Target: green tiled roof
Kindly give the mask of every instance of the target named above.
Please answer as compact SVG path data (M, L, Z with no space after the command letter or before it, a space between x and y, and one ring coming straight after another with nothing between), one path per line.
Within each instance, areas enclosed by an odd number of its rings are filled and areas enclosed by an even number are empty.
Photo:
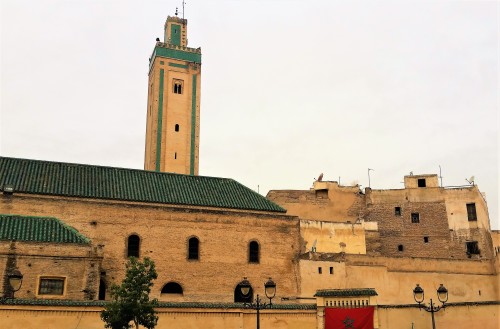
M90 240L73 228L65 224L61 221L55 218L49 217L37 217L13 215L8 215L0 214L0 240L10 240L40 242L65 243L88 244Z
M285 213L286 210L232 179L164 173L130 169L24 159L4 157L0 157L0 188L4 189L9 185L13 187L14 192L105 199L160 203L179 205L188 205L264 211Z
M357 289L334 289L318 290L314 296L317 297L346 297L367 296L374 296L378 295L375 290L376 289L370 288L361 288Z

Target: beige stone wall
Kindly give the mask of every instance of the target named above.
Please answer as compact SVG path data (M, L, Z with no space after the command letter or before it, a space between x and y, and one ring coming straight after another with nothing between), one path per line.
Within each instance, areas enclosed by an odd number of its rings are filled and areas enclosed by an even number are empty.
M359 193L359 187L355 186L338 186L337 182L317 182L314 188L310 190L299 191L295 190L271 190L267 195L268 199L287 209L287 213L291 215L298 216L302 219L307 220L314 220L328 222L349 222L354 223L364 215L364 196Z
M137 234L141 238L140 257L149 257L156 262L158 277L151 296L167 301L170 297L160 294L162 286L171 281L179 282L184 291L183 301L202 301L233 302L235 286L247 275L256 293L263 293L264 283L271 276L278 286L277 296L298 294L300 280L296 258L299 252L299 222L295 217L279 214L181 207L179 208L156 204L145 204L51 197L39 197L28 195L15 194L8 202L5 198L0 198L0 213L39 216L52 216L58 218L73 227L92 240L92 245L102 250L103 257L102 268L108 285L113 282L120 283L124 275L124 266L127 260L126 255L127 238L132 234ZM187 240L194 235L200 240L200 261L191 261L187 259ZM248 263L248 245L250 241L257 241L260 245L260 264Z
M100 318L100 312L102 308L94 307L16 306L0 305L0 319L2 319L2 327L12 329L44 329L48 328L57 329L77 328L82 329L102 329L104 325ZM186 329L201 328L212 329L229 328L252 329L256 328L256 316L255 311L246 309L228 309L166 308L158 308L159 319L156 329ZM316 329L316 310L264 310L261 314L261 328L292 329Z
M436 313L435 318L436 328L452 328L483 329L499 329L500 305L465 305L463 306L450 306ZM417 329L422 328L432 328L431 314L417 308L378 308L379 329L406 328L413 328Z
M439 187L439 185L438 176L434 174L429 174L431 175L412 175L404 176L404 184L405 188L424 188L418 186L418 181L422 179L423 180L425 180L425 188L434 187Z
M500 255L500 232L499 230L495 230L491 233L493 247L494 247L495 255L496 257L499 253Z
M15 266L23 275L22 289L15 294L16 298L71 299L81 300L86 299L96 299L99 286L99 270L102 259L89 245L21 242L12 243L7 241L0 241L0 273L2 273L2 282L6 281L6 268L9 257ZM65 278L64 295L39 295L38 289L41 278Z
M301 297L312 297L318 289L326 289L375 288L378 294L377 300L379 304L410 304L414 302L412 291L418 282L426 291L426 298L436 298L436 290L442 282L449 291L449 302L481 302L498 300L498 278L492 263L488 261L444 260L435 260L423 258L400 258L374 257L359 255L345 255L344 260L326 261L309 260L305 259L300 260L301 286ZM318 273L318 267L323 267L322 274ZM329 267L333 267L333 275L328 271Z
M451 189L433 188L415 188L399 190L373 190L367 189L366 197L367 203L367 213L366 220L378 222L381 244L379 249L383 255L392 256L400 256L465 259L470 257L475 258L493 258L490 234L489 232L487 207L477 187ZM466 204L475 201L479 221L468 222ZM465 243L470 241L477 241L480 251L480 255L467 255ZM412 223L411 213L418 213L420 218L419 223ZM395 215L395 207L401 207L401 216ZM377 249L368 244L367 250ZM403 245L403 251L399 251L398 245ZM428 243L424 240L426 236Z

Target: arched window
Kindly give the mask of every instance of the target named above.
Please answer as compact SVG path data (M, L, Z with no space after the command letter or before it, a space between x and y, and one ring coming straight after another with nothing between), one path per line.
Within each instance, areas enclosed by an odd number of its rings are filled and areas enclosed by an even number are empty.
M241 287L239 283L235 288L234 293L234 302L237 303L251 303L253 300L253 289L254 288L250 287L250 290L247 296L242 295L241 291Z
M101 300L105 300L106 292L106 284L104 279L102 277L100 280L99 288L98 299Z
M170 282L166 284L162 287L161 294L183 294L183 290L179 283L174 282Z
M139 236L135 235L130 235L128 239L127 257L139 257L140 241L140 240Z
M257 241L251 241L249 244L249 263L259 263L259 245Z
M174 79L173 84L173 92L176 94L182 94L183 92L183 82L182 80Z
M199 258L199 240L195 237L193 237L189 239L188 244L188 259L191 260L198 260Z

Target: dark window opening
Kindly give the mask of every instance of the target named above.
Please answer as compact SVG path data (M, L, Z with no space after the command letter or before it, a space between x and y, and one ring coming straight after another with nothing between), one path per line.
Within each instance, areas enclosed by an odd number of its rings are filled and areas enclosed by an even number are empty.
M177 152L175 152L174 155L174 159L177 159Z
M429 241L429 237L425 236L424 239L424 243L428 243Z
M99 286L98 299L101 300L105 300L106 294L106 285L105 280L101 278L100 281Z
M198 260L199 258L199 240L195 237L193 237L189 239L188 244L188 259L193 260Z
M139 257L140 241L140 240L139 236L135 235L130 235L132 236L129 236L128 240L127 257Z
M333 267L331 267L329 268L330 274L333 274Z
M404 246L402 245L398 245L398 251L402 252L404 250Z
M322 274L322 267L318 267L318 274Z
M414 223L419 223L419 213L412 213L411 216L411 222Z
M234 302L237 303L251 303L253 300L253 289L251 286L247 296L244 296L241 291L241 287L239 283L235 288L234 293Z
M395 216L401 216L401 207L395 207Z
M472 241L470 242L466 242L466 244L467 254L472 255L472 254L477 255L481 254L478 246L478 242L476 241Z
M477 221L477 215L476 210L475 203L470 203L466 205L467 209L468 221Z
M259 246L258 242L254 241L251 241L249 244L249 262L252 263L259 263Z
M161 294L183 294L183 290L181 286L178 283L174 282L170 282L166 284L162 287Z
M174 83L174 87L173 85L174 93L177 94L182 94L182 82L178 81L177 81L175 82Z
M178 132L179 132L179 124L175 124L175 131Z
M426 187L426 179L418 179L418 187Z
M41 278L40 280L38 292L39 295L63 295L64 291L64 288L65 278Z

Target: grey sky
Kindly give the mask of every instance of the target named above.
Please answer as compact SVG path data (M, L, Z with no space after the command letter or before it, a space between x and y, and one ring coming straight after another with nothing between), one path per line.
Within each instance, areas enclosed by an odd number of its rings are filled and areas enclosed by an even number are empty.
M340 180L342 184L357 183L368 186L367 167L375 169L371 174L371 188L401 188L403 176L409 173L438 173L441 165L444 185L462 185L473 174L481 191L486 193L493 228L500 228L498 209L499 3L493 1L207 1L189 0L186 7L189 46L202 48L202 62L200 174L233 178L265 195L269 189L309 189L314 178L323 172L326 180ZM157 37L163 38L163 25L167 16L172 14L182 1L1 1L1 77L0 154L7 156L134 168L143 168L148 60Z

